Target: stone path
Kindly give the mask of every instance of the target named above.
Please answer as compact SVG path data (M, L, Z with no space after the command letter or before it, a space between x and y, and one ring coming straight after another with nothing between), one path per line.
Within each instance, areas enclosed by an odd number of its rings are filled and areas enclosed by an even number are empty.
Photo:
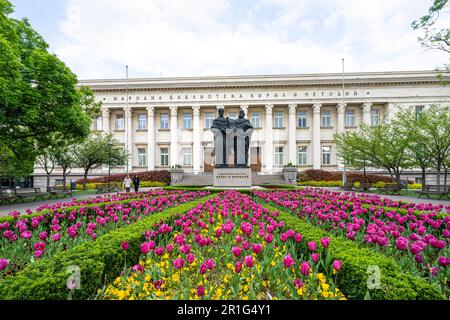
M387 198L396 201L400 201L412 203L430 203L436 205L442 204L442 205L446 206L450 206L450 201L448 200L441 200L422 198L413 197L396 195L379 195L382 199ZM345 192L338 188L322 188L332 191ZM357 194L363 194L363 192L351 191ZM375 195L377 194L371 193L368 194L371 195Z

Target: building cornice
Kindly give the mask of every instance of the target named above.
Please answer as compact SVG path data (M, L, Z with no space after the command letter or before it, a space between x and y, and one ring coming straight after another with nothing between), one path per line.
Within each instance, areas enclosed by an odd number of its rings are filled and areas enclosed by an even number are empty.
M292 74L225 76L185 77L155 78L132 78L128 80L128 84L129 90L138 91L152 91L206 89L228 89L251 88L277 88L286 87L297 88L301 87L306 88L334 87L342 85L342 73L317 73L315 74ZM422 85L439 84L438 75L442 75L444 79L450 79L450 73L445 71L426 70L424 71L408 71L372 72L346 73L344 79L346 85L357 87L362 86L409 85ZM79 81L79 85L86 85L95 91L99 92L116 91L125 91L126 85L126 79L94 79L92 80L83 80Z

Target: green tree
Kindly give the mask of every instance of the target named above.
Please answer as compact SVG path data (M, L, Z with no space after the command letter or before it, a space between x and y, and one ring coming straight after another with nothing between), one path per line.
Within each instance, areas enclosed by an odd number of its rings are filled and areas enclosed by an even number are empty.
M69 143L62 143L58 145L57 150L58 152L54 155L56 164L62 169L63 186L65 192L67 188L67 176L70 172L70 169L76 165L76 161L75 154L73 149L73 145Z
M105 165L115 166L126 165L128 158L128 153L123 147L119 145L117 140L113 138L112 134L95 133L87 140L73 148L77 166L83 168L84 172L83 185L83 189L86 189L86 182L89 170Z
M56 163L54 155L55 155L56 151L54 146L48 146L48 147L41 149L39 154L36 159L37 164L46 172L46 187L48 193L50 190L50 178L53 171L55 167Z
M77 88L77 79L67 66L54 55L48 52L48 45L38 33L33 30L27 19L17 20L8 16L13 12L13 7L8 0L0 0L0 136L2 140L2 145L9 149L9 153L13 152L16 160L25 163L34 162L38 154L37 145L50 145L52 134L58 134L64 139L82 139L88 136L91 122L90 113L95 111L98 106L88 88ZM3 167L2 171L11 167ZM26 169L30 166L21 166Z
M339 134L335 134L334 138L337 148L338 156L351 166L357 167L363 165L371 168L386 169L394 180L400 184L400 177L402 170L411 167L412 163L411 156L407 149L410 137L408 133L404 133L397 127L391 124L382 124L377 126L368 126L362 125L358 131L350 131Z

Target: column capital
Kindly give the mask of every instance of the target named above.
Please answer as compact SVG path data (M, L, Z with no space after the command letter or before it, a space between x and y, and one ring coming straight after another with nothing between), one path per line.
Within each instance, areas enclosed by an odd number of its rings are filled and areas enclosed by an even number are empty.
M178 107L176 106L170 106L169 109L170 109L170 113L172 117L176 117L177 115L177 111Z
M103 109L102 107L102 117L109 117L110 113L110 109L108 107L104 107Z
M273 108L273 104L266 104L265 107L266 113L272 113Z
M192 106L193 114L194 117L198 117L200 114L200 106Z
M322 104L320 103L314 103L313 106L313 113L320 113L321 108Z
M240 105L240 109L245 111L245 113L248 109L249 105L247 104L242 104L244 105Z
M289 113L291 114L295 114L297 105L295 104L290 104L288 105Z
M339 113L343 113L345 112L346 104L347 103L344 103L340 102L339 104L338 102L337 108L337 112Z
M125 115L126 116L128 117L132 115L132 107L130 106L126 106L123 108Z
M154 115L154 108L153 106L150 106L146 107L146 108L148 115L148 116L153 117Z
M373 103L369 102L364 102L362 106L363 110L363 112L370 112L371 108Z

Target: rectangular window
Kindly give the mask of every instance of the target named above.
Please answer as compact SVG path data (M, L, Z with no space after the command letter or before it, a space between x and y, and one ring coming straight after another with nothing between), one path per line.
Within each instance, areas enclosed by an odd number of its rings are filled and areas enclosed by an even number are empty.
M116 117L116 130L124 130L124 115L122 114L117 114Z
M379 113L380 115L380 110L378 109L372 109L371 112L371 125L374 126L378 125L379 123L380 118Z
M161 166L168 166L169 164L169 152L168 148L161 148L160 150L160 154Z
M345 125L348 127L354 127L355 125L355 111L353 110L347 110L345 113Z
M329 146L323 146L322 149L322 164L327 165L331 164L331 147Z
M205 128L209 129L210 128L211 128L214 118L214 113L212 112L206 112L205 115Z
M260 112L253 112L252 115L252 124L254 128L258 128L262 127L260 125Z
M192 164L192 155L191 148L183 148L183 165L186 166L191 166Z
M96 116L95 119L95 130L99 131L103 130L102 126L103 122L102 116Z
M330 127L331 125L331 111L327 110L323 110L325 111L322 111L322 126L325 127Z
M301 128L306 128L307 126L307 112L303 111L299 111L298 114L298 127Z
M185 112L187 113L183 113L183 128L186 129L190 129L192 128L191 123L191 113Z
M147 129L147 115L145 114L139 114L138 117L138 128L139 130L143 130Z
M237 117L238 117L236 112L229 112L228 115L229 118L232 119L237 119Z
M307 161L306 154L307 147L305 146L300 146L298 150L298 164L301 165L306 165Z
M283 112L279 111L277 111L276 113L275 111L275 116L274 127L277 128L283 128Z
M147 153L145 148L138 148L138 158L139 166L147 166Z
M424 106L418 105L416 106L415 107L416 119L419 119L420 115L423 111L424 110Z
M160 118L160 128L163 129L167 129L169 128L169 124L168 113L161 113Z
M283 147L275 147L275 165L280 166L284 165L283 164Z

